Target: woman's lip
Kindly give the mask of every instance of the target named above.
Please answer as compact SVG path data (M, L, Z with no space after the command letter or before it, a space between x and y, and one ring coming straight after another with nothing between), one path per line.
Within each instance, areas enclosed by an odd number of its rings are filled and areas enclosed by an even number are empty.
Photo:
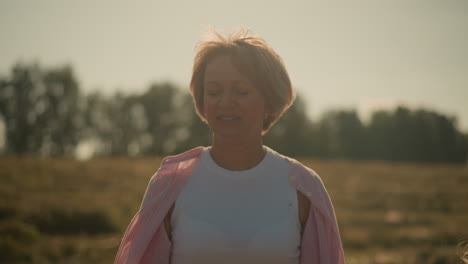
M240 119L239 117L233 116L218 116L217 118L218 120L227 121L231 121Z

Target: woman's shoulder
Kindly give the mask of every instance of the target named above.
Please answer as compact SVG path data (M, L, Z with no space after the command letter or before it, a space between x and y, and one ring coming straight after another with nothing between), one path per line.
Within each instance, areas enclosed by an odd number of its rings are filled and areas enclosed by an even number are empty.
M268 147L267 146L268 151L279 157L280 157L288 162L290 167L290 176L297 177L297 176L302 177L305 179L313 180L317 180L321 181L320 177L316 171L315 171L311 168L297 160L288 156L281 154L274 150Z
M179 154L174 155L165 157L162 161L162 165L170 163L174 163L191 159L196 158L197 158L206 147L199 146Z
M178 155L168 156L163 159L159 168L153 175L150 180L147 187L142 204L143 208L147 203L147 202L157 195L158 193L162 193L166 190L172 186L179 185L184 182L185 177L188 174L192 171L200 154L206 148L202 147L197 147L187 151ZM184 176L184 177L176 177L176 174L180 174Z
M170 181L176 171L181 167L179 163L185 163L186 166L182 166L182 168L192 168L194 163L198 160L198 158L205 147L197 147L180 154L165 157L162 161L159 168L153 175L150 180L149 186L156 183L160 183L165 180Z
M328 193L321 178L318 173L313 170L313 169L293 158L280 154L276 152L277 155L280 155L289 162L290 169L289 170L288 179L290 183L295 189L299 191L302 196L307 198L307 200L322 212L327 215L331 217L333 209Z
M185 168L190 167L191 169L198 159L201 154L205 148L200 146L179 154L165 157L162 161L159 168L153 176L150 182L163 178L171 178L173 175L180 167ZM185 166L180 166L181 162L185 164Z

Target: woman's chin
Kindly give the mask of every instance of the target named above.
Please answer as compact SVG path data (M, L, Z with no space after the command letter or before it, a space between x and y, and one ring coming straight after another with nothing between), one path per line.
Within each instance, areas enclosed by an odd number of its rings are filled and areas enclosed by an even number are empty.
M213 131L214 138L227 138L232 139L232 140L245 138L245 133L241 133L240 131L234 130L223 130L221 131L217 130L219 131Z

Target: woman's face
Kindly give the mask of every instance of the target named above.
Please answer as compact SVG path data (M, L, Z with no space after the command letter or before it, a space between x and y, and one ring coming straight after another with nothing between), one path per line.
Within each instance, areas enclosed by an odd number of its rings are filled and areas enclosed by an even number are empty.
M229 56L225 55L221 55L214 58L207 64L204 77L204 114L209 126L215 137L234 137L238 139L261 139L263 126L263 122L265 115L265 102L263 94L244 76L235 68Z

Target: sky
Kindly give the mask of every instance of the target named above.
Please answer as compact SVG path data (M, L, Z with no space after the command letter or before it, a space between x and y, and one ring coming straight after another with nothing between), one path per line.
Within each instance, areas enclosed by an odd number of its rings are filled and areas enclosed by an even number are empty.
M127 93L141 93L153 82L170 81L187 90L189 83L196 44L210 24L222 32L229 32L234 28L247 27L265 39L283 58L295 89L305 99L310 117L317 120L325 111L332 109L356 109L365 121L373 110L391 109L400 103L412 108L428 108L450 116L456 116L461 130L468 131L468 0L402 0L304 1L248 0L226 1L212 0L182 1L155 1L85 0L75 1L53 0L0 0L0 76L7 76L15 63L37 61L44 67L53 67L68 64L72 65L82 90L86 92L97 90L110 94L118 90Z

